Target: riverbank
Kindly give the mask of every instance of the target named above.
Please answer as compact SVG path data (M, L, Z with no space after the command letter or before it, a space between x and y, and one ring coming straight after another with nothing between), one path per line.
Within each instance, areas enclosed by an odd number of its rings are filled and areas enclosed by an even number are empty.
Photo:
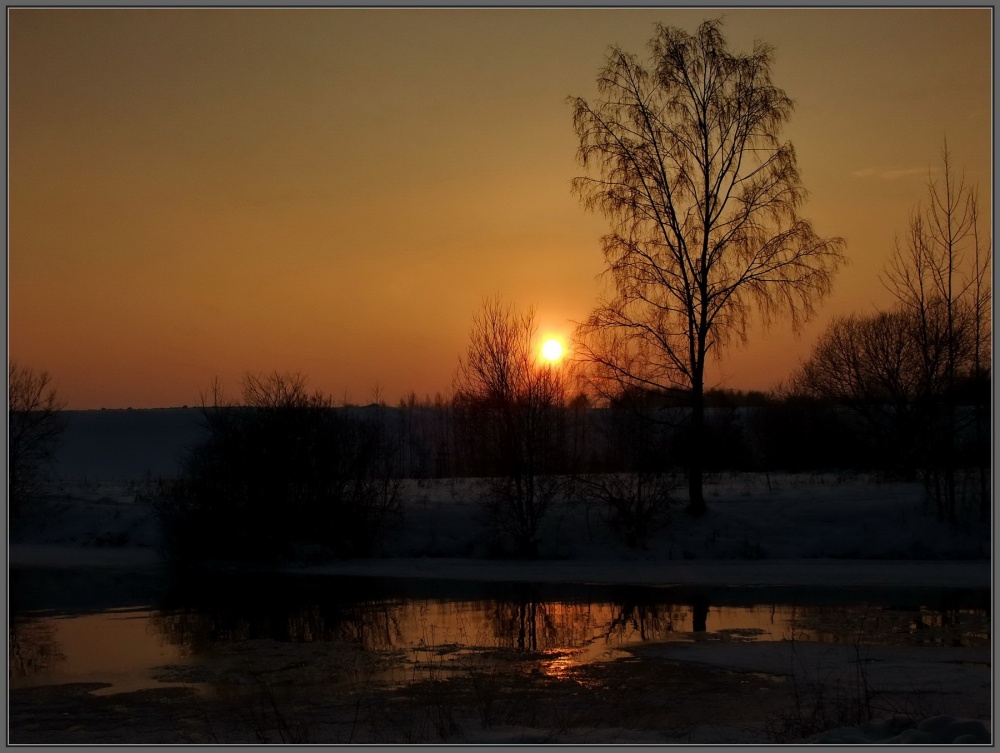
M990 588L992 571L988 561L825 560L817 559L778 560L620 561L524 562L421 558L417 559L360 560L287 568L294 572L329 575L546 583L623 584L654 586L727 586L901 587Z
M732 586L871 587L991 588L992 570L989 561L931 561L811 559L781 560L582 561L505 561L450 558L392 558L336 561L318 565L287 565L275 569L281 572L335 576L505 582L663 586ZM15 544L8 549L8 566L14 568L109 568L135 571L164 569L167 565L157 550L140 547L99 548L82 546Z

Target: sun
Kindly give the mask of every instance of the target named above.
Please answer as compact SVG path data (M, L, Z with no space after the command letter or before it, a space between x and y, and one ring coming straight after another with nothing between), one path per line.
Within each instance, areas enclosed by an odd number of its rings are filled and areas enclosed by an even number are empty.
M543 343L541 351L544 358L550 362L554 362L558 360L562 357L564 350L561 342L556 339L548 339Z

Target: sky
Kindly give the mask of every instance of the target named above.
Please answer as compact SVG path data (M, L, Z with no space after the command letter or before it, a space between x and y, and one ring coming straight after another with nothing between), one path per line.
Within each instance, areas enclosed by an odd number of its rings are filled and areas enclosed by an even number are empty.
M244 372L300 372L312 387L355 403L448 393L475 314L489 295L536 309L540 334L568 338L601 293L603 217L587 213L570 191L571 178L580 175L568 96L596 97L595 77L612 43L645 57L656 21L693 32L702 20L722 16L731 49L748 52L756 39L776 47L771 77L796 103L783 135L794 144L808 200L802 211L821 235L845 237L848 261L813 321L796 334L781 320L711 365L710 384L733 389L770 389L790 375L832 317L890 305L877 276L925 189L945 139L967 182L979 186L984 208L992 207L992 17L990 9L20 9L8 9L8 358L50 373L69 409L194 406L215 377L235 388Z

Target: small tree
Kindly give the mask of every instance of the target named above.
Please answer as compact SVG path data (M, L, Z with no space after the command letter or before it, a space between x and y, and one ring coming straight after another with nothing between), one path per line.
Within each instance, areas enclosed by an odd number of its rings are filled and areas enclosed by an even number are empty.
M920 359L920 398L928 406L923 463L927 490L936 503L941 516L955 521L958 506L957 443L963 424L958 399L960 384L971 379L982 384L976 403L976 434L983 443L990 350L990 275L991 243L979 234L978 192L954 169L947 143L941 148L941 178L929 177L926 201L918 205L911 215L907 234L897 242L883 275L883 283L913 320ZM989 519L990 503L985 463L980 464L979 504L983 522Z
M39 372L27 366L21 366L12 361L9 365L8 376L9 416L8 441L8 485L11 517L17 519L23 515L25 499L39 491L47 466L51 461L65 426L64 418L59 414L65 405L59 398L50 375L44 371Z
M594 104L572 97L580 163L592 173L575 179L573 187L587 209L602 212L611 221L611 232L602 239L605 260L614 293L601 301L580 330L582 351L594 362L598 379L659 391L679 390L689 397L690 415L689 512L698 516L705 511L703 492L705 366L708 357L735 339L743 342L754 310L766 321L781 312L796 325L812 313L815 302L830 291L833 274L843 259L841 238L821 238L798 213L805 197L792 145L779 139L780 128L791 116L793 102L771 82L772 48L759 43L746 55L729 52L718 20L704 22L694 34L657 24L648 67L634 55L613 46L597 79L601 99Z
M558 367L541 363L535 348L536 329L533 309L522 315L496 297L486 301L474 319L466 358L461 360L455 381L455 405L470 440L483 451L490 476L490 502L494 525L513 538L519 554L530 557L536 554L539 527L562 482L551 474L559 451L559 428L565 393L563 375Z

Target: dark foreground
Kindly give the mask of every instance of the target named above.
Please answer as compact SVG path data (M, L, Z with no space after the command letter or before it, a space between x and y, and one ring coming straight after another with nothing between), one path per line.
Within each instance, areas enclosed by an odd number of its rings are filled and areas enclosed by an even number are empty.
M689 664L639 651L611 662L583 666L561 677L523 672L523 663L532 658L502 652L470 659L461 672L446 672L400 687L364 682L303 682L290 664L235 678L208 694L185 688L168 688L102 696L90 694L100 685L66 685L14 690L10 702L10 742L58 744L287 742L294 743L541 742L605 743L650 742L791 742L858 722L850 686L845 683L821 688L802 676ZM915 728L931 709L951 716L989 718L988 668L981 665L976 673L985 688L930 697L922 690L881 693L871 699L877 717L894 719L881 730L885 738ZM971 667L989 659L986 651L982 656L965 655L960 661Z

